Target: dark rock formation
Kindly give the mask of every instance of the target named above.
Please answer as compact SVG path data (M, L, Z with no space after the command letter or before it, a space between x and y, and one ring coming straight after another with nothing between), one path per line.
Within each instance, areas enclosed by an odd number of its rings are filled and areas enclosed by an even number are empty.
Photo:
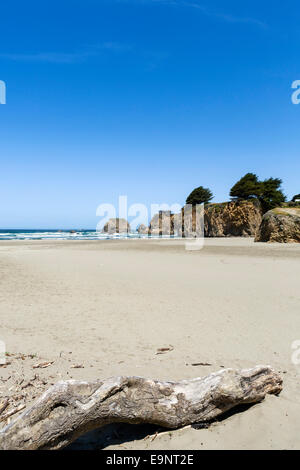
M276 208L266 213L263 218L255 240L257 242L270 242L291 243L295 242L300 243L300 209L296 208Z
M259 227L262 220L262 209L259 201L254 199L243 201L229 202L217 204L208 204L205 208L204 227L205 237L227 237L231 236L240 237L254 237Z

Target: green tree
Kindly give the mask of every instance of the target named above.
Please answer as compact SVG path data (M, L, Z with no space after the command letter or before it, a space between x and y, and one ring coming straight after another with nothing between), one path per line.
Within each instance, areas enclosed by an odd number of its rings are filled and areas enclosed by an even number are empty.
M292 200L292 202L297 202L295 201L300 200L300 194L298 194L294 196Z
M200 186L192 191L190 195L188 196L186 200L186 204L190 204L194 206L198 204L206 203L210 202L213 198L214 197L212 192L207 188Z
M283 193L281 188L282 180L278 178L269 178L259 183L261 188L260 192L259 199L265 212L279 206L286 201L286 197Z
M265 212L281 205L287 199L281 190L282 180L278 178L270 178L263 181L259 181L257 175L252 173L248 173L240 179L231 189L230 194L231 198L235 200L242 199L246 200L256 198L261 202L263 210Z
M260 196L261 186L256 175L252 173L248 173L244 176L231 188L230 193L231 198L236 199L249 199Z

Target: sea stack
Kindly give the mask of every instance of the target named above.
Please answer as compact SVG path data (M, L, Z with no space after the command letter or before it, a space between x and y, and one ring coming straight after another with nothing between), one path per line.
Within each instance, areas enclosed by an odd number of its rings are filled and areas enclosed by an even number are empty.
M112 218L104 225L103 232L104 233L112 234L115 233L121 233L119 234L125 233L129 233L131 230L130 225L126 219L122 218Z

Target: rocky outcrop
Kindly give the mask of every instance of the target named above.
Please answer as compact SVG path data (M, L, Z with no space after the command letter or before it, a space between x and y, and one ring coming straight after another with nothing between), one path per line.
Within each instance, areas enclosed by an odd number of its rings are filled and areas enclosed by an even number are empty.
M151 220L149 227L149 232L150 234L155 236L160 235L173 235L174 233L174 214L171 213L171 211L160 211L159 213L155 214Z
M126 219L122 218L112 218L104 225L103 232L104 233L112 234L115 233L129 233L131 229L129 224Z
M148 234L149 229L148 228L148 227L143 224L142 224L137 228L137 232L140 234Z
M268 242L291 243L300 243L300 208L276 208L266 213L263 218L256 237L255 242Z
M204 237L254 237L262 221L262 209L258 200L252 200L250 201L240 201L215 204L206 204L204 210ZM169 235L182 236L183 233L186 237L198 236L202 236L203 228L201 225L201 207L199 207L196 218L196 209L192 210L191 206L184 206L181 213L177 214L173 214L169 211L161 211L152 218L149 228L151 235Z
M258 200L250 200L244 201L229 202L217 204L208 204L205 208L204 227L205 237L227 237L231 236L236 237L254 237L262 221L262 209Z
M202 237L204 236L204 227L203 220L205 213L202 205L197 206L193 207L191 205L187 205L182 208L181 213L175 214L172 220L174 233L177 236L183 236L187 238Z

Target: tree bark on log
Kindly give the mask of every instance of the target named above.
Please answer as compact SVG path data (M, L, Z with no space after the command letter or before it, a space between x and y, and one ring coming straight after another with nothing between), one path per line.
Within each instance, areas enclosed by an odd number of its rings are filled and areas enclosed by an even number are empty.
M149 423L172 429L196 423L209 422L225 412L240 404L258 403L268 394L279 394L282 389L282 379L269 366L258 366L252 369L237 370L225 369L202 378L172 382L164 382L136 377L119 377L89 382L72 380L58 383L47 390L30 408L26 410L13 422L0 431L0 450L25 450L62 449L81 435L87 432L111 423L125 423L132 424Z

